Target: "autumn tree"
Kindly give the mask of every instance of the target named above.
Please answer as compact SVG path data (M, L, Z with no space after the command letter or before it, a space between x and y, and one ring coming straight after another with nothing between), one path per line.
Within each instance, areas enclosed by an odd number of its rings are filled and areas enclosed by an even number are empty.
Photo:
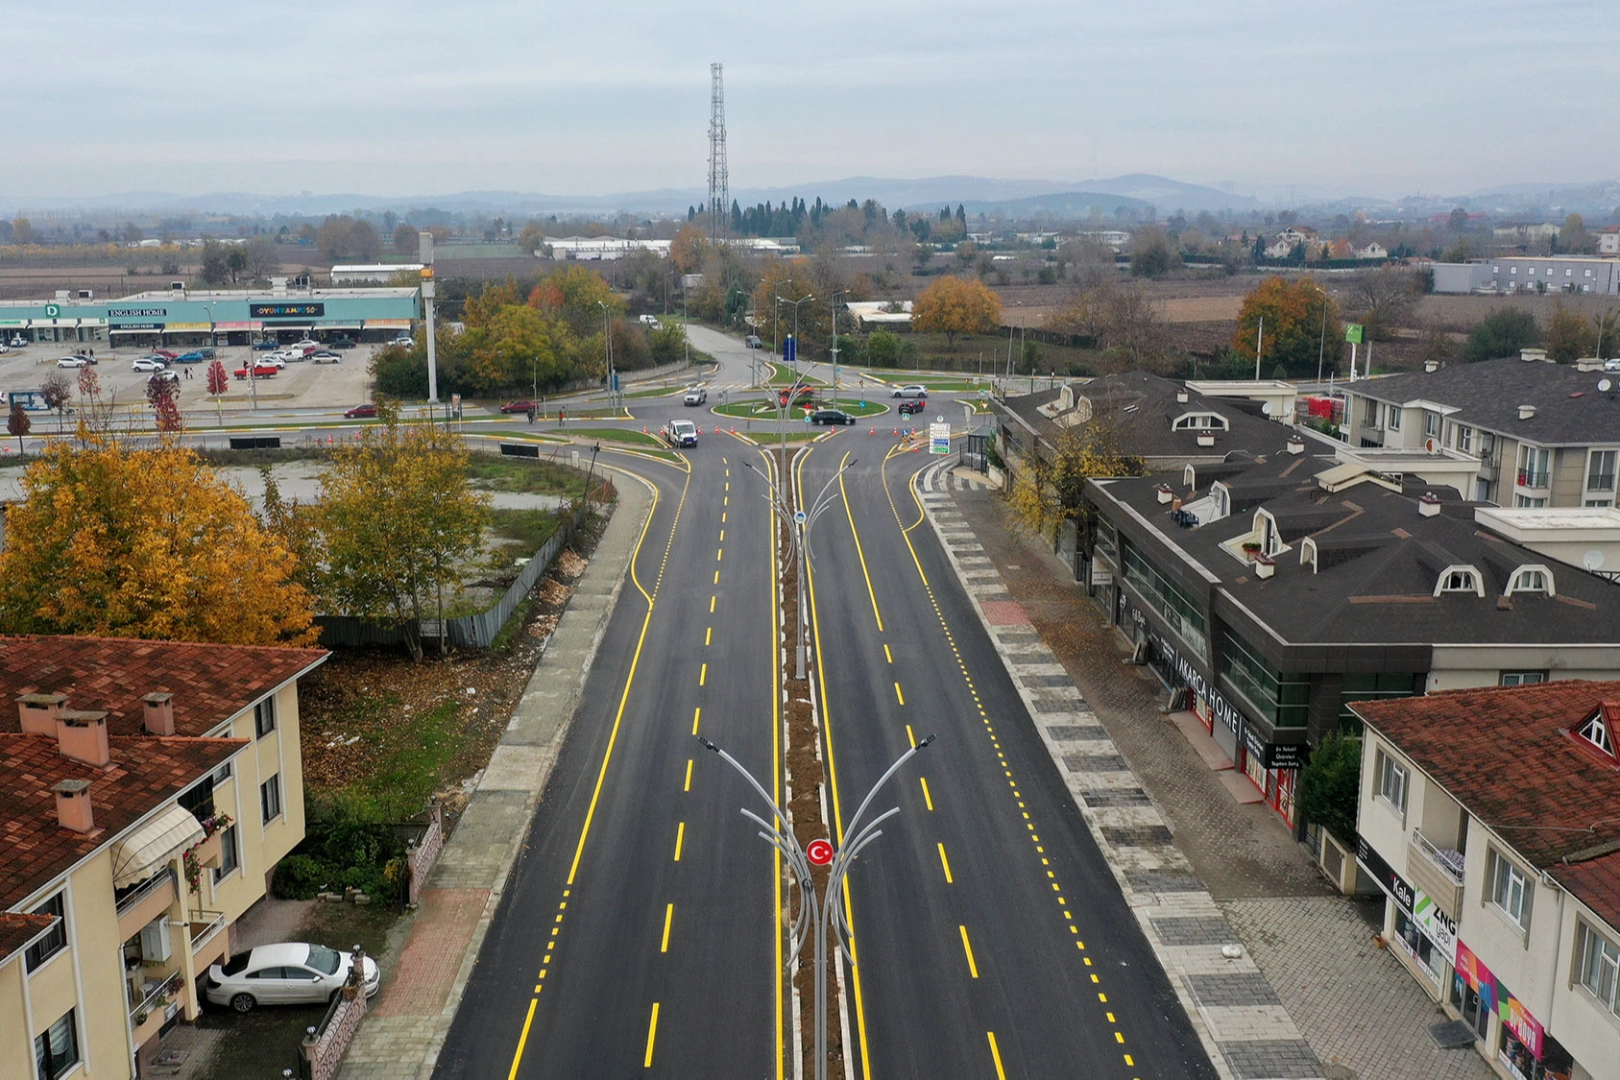
M329 215L316 232L315 242L323 258L333 262L357 261L374 262L381 256L382 246L381 239L374 225L364 219L356 219L348 215Z
M8 421L8 433L18 439L20 456L24 452L23 441L24 437L31 431L31 421L20 402L12 402Z
M8 507L6 550L0 554L0 623L8 633L114 636L237 644L311 644L315 639L311 598L294 580L293 554L261 528L245 498L169 435L152 448L131 448L106 435L82 429L79 441L56 441L23 475L24 498Z
M1259 345L1268 371L1279 365L1291 376L1314 376L1326 342L1336 342L1343 336L1336 303L1309 276L1292 282L1275 275L1265 280L1244 298L1232 340L1233 351L1251 364L1255 359L1257 342L1263 318L1263 335Z
M953 349L957 334L989 333L999 325L1001 317L1001 303L999 297L980 281L965 279L951 275L940 278L924 290L914 301L912 315L912 329L924 333L945 333L949 349Z
M1009 501L1014 526L1027 535L1053 538L1063 520L1078 520L1082 514L1084 481L1089 478L1142 475L1146 470L1141 458L1120 453L1118 434L1109 419L1099 418L1063 430L1047 443L1038 445L1020 458L1018 467L1013 471Z
M71 399L73 385L70 379L59 371L54 371L42 381L40 389L41 396L48 409L58 413L58 431L62 430L62 422L68 403Z
M466 447L448 428L433 424L402 425L397 406L384 398L378 402L379 424L363 429L359 441L336 452L321 484L319 525L326 569L327 601L333 608L364 617L389 619L401 630L413 659L422 659L421 620L429 605L436 607L442 624L444 591L458 587L462 561L478 551L489 516L489 499L468 486Z
M1571 363L1580 358L1595 355L1597 343L1597 325L1578 311L1558 303L1549 317L1545 344L1550 358L1559 363Z
M800 355L806 355L805 342L825 341L830 330L830 321L825 312L818 313L816 308L822 306L819 296L810 272L811 266L809 259L801 258L773 259L763 266L752 296L752 306L761 327L770 326L769 338L780 343L795 331L795 314L800 340ZM795 312L794 301L801 301Z
M1350 281L1348 303L1363 325L1366 338L1377 340L1387 340L1394 336L1395 329L1408 324L1423 290L1421 281L1412 271L1396 266L1386 266L1355 275Z
M606 280L594 271L578 265L571 265L554 270L531 291L527 303L550 318L562 318L576 337L585 338L602 331L605 305L609 317L617 317L625 312L624 301L614 293Z
M182 420L177 401L179 386L162 372L152 374L146 385L145 392L148 402L154 408L156 428L162 432L178 432L182 426Z
M692 221L681 227L672 241L669 256L671 264L682 275L697 273L702 265L704 250L708 242L701 228Z
M420 253L419 240L419 231L410 224L402 222L393 230L392 243L396 254L414 259Z
M1130 270L1133 277L1161 278L1179 263L1179 255L1173 251L1165 234L1157 228L1140 229L1133 237Z

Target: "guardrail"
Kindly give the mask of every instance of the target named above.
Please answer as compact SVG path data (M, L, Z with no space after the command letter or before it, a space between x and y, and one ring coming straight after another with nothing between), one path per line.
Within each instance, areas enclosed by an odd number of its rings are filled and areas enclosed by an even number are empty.
M132 910L156 891L175 882L175 874L172 865L118 901L116 907L116 914L121 917Z
M1440 848L1422 834L1419 829L1413 829L1411 836L1414 845L1459 887L1463 885L1465 860L1462 854L1452 849Z

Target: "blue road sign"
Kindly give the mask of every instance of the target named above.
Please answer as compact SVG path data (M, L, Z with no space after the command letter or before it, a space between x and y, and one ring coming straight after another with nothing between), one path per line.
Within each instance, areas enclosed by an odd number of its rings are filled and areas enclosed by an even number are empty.
M796 341L793 335L788 335L784 341L784 351L783 355L784 361L791 364L796 362Z

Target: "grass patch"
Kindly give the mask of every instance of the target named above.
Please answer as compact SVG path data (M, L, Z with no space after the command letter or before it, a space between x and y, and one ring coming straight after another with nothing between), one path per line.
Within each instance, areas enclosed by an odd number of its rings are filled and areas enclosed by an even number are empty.
M492 508L490 512L491 530L497 538L510 542L525 552L533 554L555 533L567 511L563 510L513 509ZM584 477L579 486L582 492Z
M551 461L500 456L474 455L469 462L468 476L474 486L486 491L552 495L576 498L584 493L585 477L570 467Z
M766 384L774 386L779 385L783 386L792 385L797 379L791 366L779 363L766 362L766 366L770 369L771 373ZM826 385L824 380L806 376L802 378L802 382L807 385Z
M684 393L684 387L666 387L640 390L623 393L621 396L626 399L643 399L673 396Z
M579 428L566 431L576 438L591 439L629 444L636 446L648 446L661 448L665 445L657 436L632 429L610 428Z
M813 431L797 432L790 431L786 433L786 441L790 443L800 443L812 441L820 436L823 432L819 428ZM764 444L780 443L782 439L782 432L750 432L747 436L757 443ZM831 427L834 431L839 430Z

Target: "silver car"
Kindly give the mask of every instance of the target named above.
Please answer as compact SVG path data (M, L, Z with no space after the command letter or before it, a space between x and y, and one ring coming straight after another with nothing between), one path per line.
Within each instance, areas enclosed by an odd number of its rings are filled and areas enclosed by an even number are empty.
M351 954L317 944L285 943L260 946L208 969L205 994L209 1002L231 1008L238 1013L248 1013L261 1004L320 1004L332 1000L348 980L353 961ZM377 993L380 983L380 971L370 956L364 958L363 979L367 998Z

